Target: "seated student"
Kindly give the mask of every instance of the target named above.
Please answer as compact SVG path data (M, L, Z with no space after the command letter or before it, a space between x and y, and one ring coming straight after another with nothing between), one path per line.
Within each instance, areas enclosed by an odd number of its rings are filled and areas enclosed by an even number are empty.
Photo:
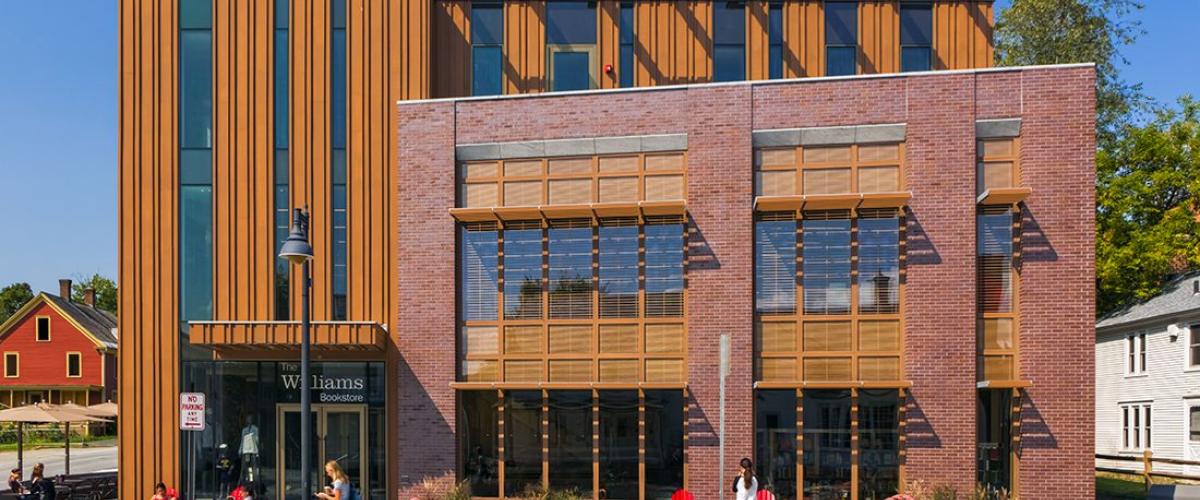
M154 494L151 498L151 500L175 500L177 496L173 490L166 487L165 483L159 482L154 486Z
M22 483L22 473L20 468L15 468L11 470L8 481L8 485L12 493L20 495L20 494L24 493L24 487Z
M27 493L22 496L22 500L55 500L56 496L56 492L55 485L53 481L44 477L44 464L39 463L35 465L31 474L31 482Z

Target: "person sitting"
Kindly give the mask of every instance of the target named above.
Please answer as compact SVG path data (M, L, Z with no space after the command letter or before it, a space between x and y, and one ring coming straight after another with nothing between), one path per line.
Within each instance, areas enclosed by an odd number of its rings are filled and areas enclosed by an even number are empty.
M8 485L12 493L19 495L24 494L24 487L22 483L22 473L20 468L15 468L11 470L8 481Z
M165 483L159 481L154 488L154 494L151 498L151 500L174 500L178 497L173 490L166 487Z
M31 481L27 493L22 496L22 500L55 500L56 496L56 491L54 482L44 476L44 464L40 463L35 465L31 474Z

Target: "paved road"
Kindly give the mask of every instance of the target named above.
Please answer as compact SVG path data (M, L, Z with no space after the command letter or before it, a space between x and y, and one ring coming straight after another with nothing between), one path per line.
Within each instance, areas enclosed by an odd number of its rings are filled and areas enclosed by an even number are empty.
M71 449L71 472L74 474L112 470L117 469L117 448L113 446L104 446L84 448L74 444ZM54 476L64 473L64 451L62 447L51 449L24 450L25 477L27 480L34 464L40 462L45 464L45 471L48 476ZM6 472L17 465L17 451L0 452L0 470Z

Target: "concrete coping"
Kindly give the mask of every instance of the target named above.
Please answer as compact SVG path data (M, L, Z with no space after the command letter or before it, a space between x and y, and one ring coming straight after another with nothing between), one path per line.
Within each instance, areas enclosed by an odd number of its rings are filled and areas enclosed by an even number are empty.
M465 144L455 145L456 160L465 161L578 156L587 156L601 154L643 153L673 151L683 151L687 149L687 133L654 135L581 138L493 143Z
M753 132L753 147L819 146L898 142L904 141L906 136L906 124L887 124L844 126L759 130Z
M975 125L976 135L976 139L1003 138L1014 138L1019 136L1022 122L1022 118L1007 118L1005 119L989 119L977 120Z

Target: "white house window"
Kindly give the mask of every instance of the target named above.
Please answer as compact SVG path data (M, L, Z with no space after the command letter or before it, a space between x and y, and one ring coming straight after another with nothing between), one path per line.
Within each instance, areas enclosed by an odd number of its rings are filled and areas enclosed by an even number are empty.
M1194 368L1200 367L1200 324L1194 324L1189 327L1189 347L1188 351L1189 367Z
M1151 449L1151 428L1152 416L1150 403L1142 404L1126 404L1121 406L1123 435L1122 449L1135 451ZM1193 423L1198 416L1193 416Z
M1145 373L1146 369L1146 333L1126 335L1125 347L1126 359L1126 375L1136 375Z
M1189 407L1189 440L1194 443L1200 442L1200 406Z

